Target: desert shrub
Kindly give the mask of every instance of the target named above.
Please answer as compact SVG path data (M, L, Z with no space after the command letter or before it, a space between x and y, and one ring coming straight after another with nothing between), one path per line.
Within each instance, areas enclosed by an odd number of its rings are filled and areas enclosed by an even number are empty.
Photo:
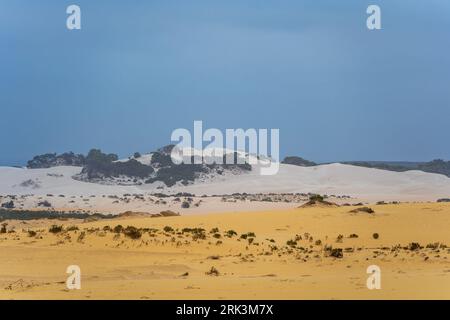
M76 226L70 226L65 230L70 231L76 231L80 229Z
M426 248L433 249L438 249L440 245L440 243L438 242L434 243L430 243L426 245Z
M356 234L351 234L350 233L349 238L358 238L358 235Z
M291 239L286 242L286 243L288 246L295 247L297 244L298 243L294 240Z
M0 230L0 234L2 234L7 233L7 229L6 228L8 224L9 223L2 223L1 226Z
M209 233L218 233L219 232L219 228L215 227L216 228L212 228Z
M372 237L374 238L372 239L378 239L379 238L379 234L377 233L373 233Z
M216 269L213 265L210 270L206 272L206 275L215 276L219 276L220 274L218 270L219 269Z
M82 231L79 235L77 239L77 242L82 242L84 239L86 234L85 231Z
M137 228L133 226L127 226L123 231L124 235L132 239L137 239L141 238L142 234L140 230Z
M113 231L116 233L121 233L123 230L124 229L122 225L118 225L114 227Z
M421 248L420 244L416 242L411 242L413 243L409 243L408 248L408 250L414 251L417 250L421 249Z
M49 229L48 231L51 233L55 234L59 233L63 231L63 226L59 225L52 225Z
M339 258L343 258L343 250L340 248L333 248L330 252L330 256L332 257Z
M170 233L168 232L172 232L175 230L173 228L169 226L165 226L163 229L165 232Z
M222 236L218 233L214 233L216 234L213 234L213 237L217 239L220 239L221 237Z
M38 234L36 232L32 230L28 230L28 236L30 237L34 237Z
M237 232L233 230L229 230L225 232L225 235L230 238L238 234L237 233Z

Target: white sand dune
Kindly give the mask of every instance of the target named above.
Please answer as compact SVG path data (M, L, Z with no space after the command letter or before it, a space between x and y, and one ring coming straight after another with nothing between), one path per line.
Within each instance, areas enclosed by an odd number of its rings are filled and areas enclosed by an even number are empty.
M207 181L197 182L193 185L159 189L160 183L138 186L131 186L105 185L74 180L72 176L80 172L80 167L63 166L46 169L32 169L5 167L0 167L0 195L7 195L13 194L18 195L32 194L37 195L55 194L76 195L120 195L126 193L177 192L182 191L194 193L198 195L230 194L235 192L260 193L280 193L297 192L306 193L310 192L323 194L346 195L366 200L433 201L439 198L450 196L450 178L443 175L427 173L419 171L395 172L341 164L330 164L313 167L303 167L281 164L279 172L272 176L261 176L256 166L249 174L217 176ZM30 179L33 183L23 184Z

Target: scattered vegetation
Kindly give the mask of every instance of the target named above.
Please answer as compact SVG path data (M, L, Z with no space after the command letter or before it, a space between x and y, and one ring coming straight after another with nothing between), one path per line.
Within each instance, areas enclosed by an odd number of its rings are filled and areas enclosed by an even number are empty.
M59 225L52 225L49 229L48 231L51 233L55 234L59 233L63 231L63 226Z

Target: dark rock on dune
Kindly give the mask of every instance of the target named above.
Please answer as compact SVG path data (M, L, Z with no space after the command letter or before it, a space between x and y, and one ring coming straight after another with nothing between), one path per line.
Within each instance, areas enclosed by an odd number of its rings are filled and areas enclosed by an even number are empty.
M443 199L438 199L437 202L450 202L450 198L441 198Z

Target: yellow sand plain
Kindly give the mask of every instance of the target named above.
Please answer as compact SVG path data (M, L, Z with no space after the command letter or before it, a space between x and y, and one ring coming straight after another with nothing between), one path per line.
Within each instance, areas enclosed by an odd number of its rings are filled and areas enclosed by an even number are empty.
M296 208L278 211L229 213L158 218L135 217L91 222L61 221L9 222L8 228L14 226L16 233L0 234L0 299L450 299L450 226L450 204L440 203L416 203L418 204L372 205L375 214L349 212L353 207L323 208ZM81 290L67 290L65 282L68 276L65 272L68 265L78 265L81 269ZM371 264L381 267L381 290L370 290L366 287L367 269ZM103 231L105 226L115 227L119 225L140 228L141 238L133 240L123 232ZM343 258L329 256L329 246L343 249ZM54 223L64 225L64 231L54 234L47 232ZM408 247L409 243L419 243L423 248ZM218 275L207 274L213 267L218 271ZM204 233L184 228L204 228ZM79 230L66 231L67 227L75 225ZM237 234L226 237L228 230L234 230ZM28 229L36 231L36 235L29 236ZM373 233L378 233L379 238L374 240ZM242 234L247 234L247 239L240 238Z

